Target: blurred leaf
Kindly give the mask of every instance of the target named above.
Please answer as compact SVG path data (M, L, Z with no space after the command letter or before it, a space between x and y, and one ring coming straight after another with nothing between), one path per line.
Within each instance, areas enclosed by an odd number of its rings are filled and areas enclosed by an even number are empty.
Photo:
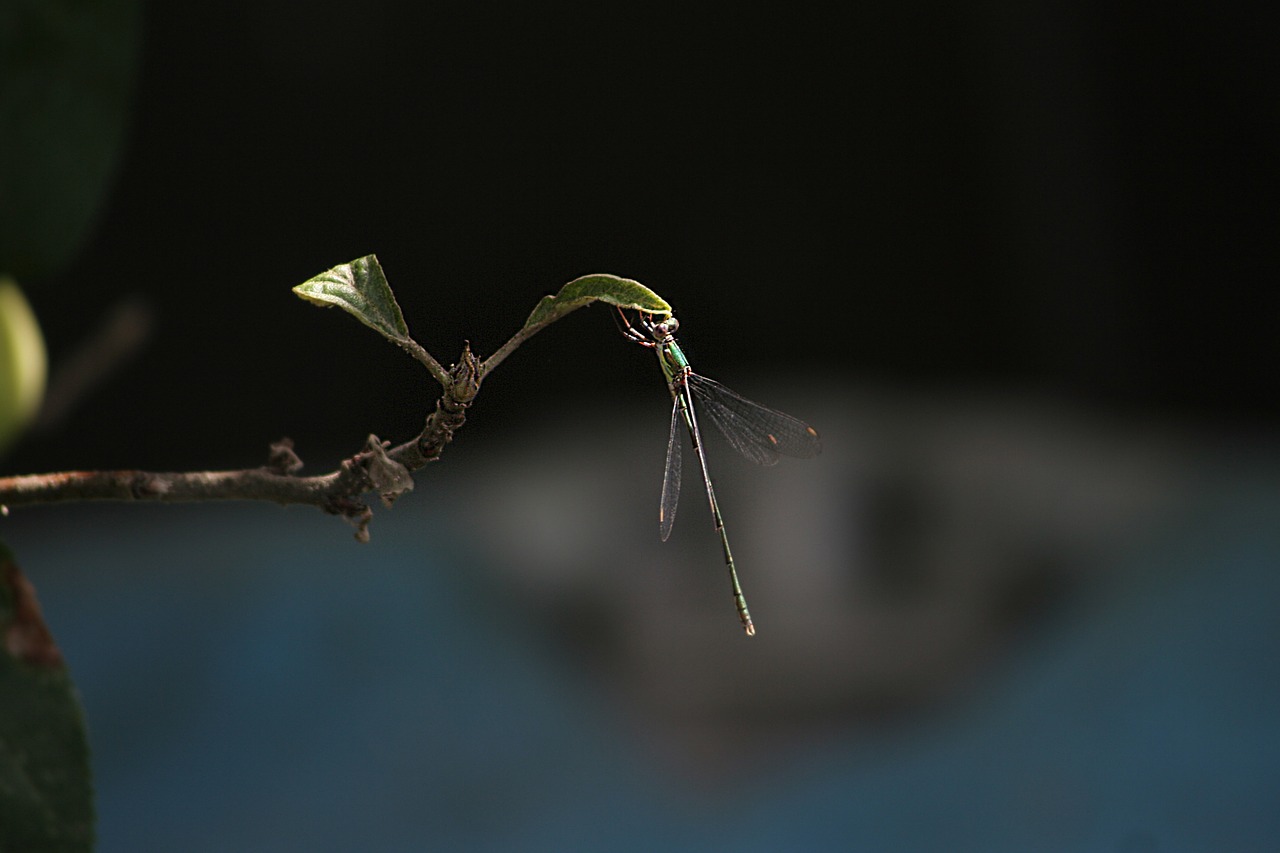
M36 413L43 395L47 370L46 351L38 322L22 292L11 278L0 274L0 451L25 427Z
M0 269L27 281L51 273L70 261L85 238L103 200L122 143L137 59L141 25L141 0L5 0L0 3Z
M8 550L0 544L0 851L88 851L92 848L94 818L87 742L82 711L59 651L41 615L33 587L21 573Z
M400 309L375 255L368 255L346 264L339 265L293 288L293 292L304 299L324 307L338 306L392 341L401 344L409 342L409 332Z
M578 308L598 300L624 308L669 316L672 312L670 305L649 289L636 281L607 274L592 274L575 279L564 285L556 295L543 297L526 321L523 328L532 332L537 330Z

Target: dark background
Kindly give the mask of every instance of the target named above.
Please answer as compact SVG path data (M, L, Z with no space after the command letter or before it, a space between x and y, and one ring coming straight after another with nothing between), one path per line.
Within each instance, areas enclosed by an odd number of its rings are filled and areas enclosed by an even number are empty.
M697 365L714 376L764 369L909 385L981 384L1043 391L1115 410L1267 428L1275 425L1277 88L1273 41L1248 10L1104 3L859 4L837 10L597 6L572 9L475 4L269 2L146 6L138 72L116 178L87 242L70 267L26 283L57 365L126 294L142 295L156 319L148 345L56 429L30 435L7 468L239 466L257 463L268 442L285 433L320 467L357 449L369 431L400 441L418 430L435 389L410 361L356 324L298 302L288 288L334 264L377 252L417 338L447 365L465 340L487 355L517 328L539 297L584 272L611 272L643 281L675 305ZM486 386L466 438L556 411L559 403L652 391L653 369L598 310L572 315L518 352Z

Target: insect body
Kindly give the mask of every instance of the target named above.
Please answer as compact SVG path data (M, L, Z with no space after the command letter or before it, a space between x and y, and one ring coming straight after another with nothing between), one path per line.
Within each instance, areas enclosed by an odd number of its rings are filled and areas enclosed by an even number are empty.
M666 541L671 531L678 502L681 480L681 447L679 424L683 422L698 458L715 527L720 536L738 615L747 635L754 635L755 628L743 593L708 469L698 421L698 409L705 413L734 448L751 461L764 465L774 465L782 455L810 459L821 451L820 439L814 428L791 416L746 399L717 382L694 372L674 336L680 324L673 316L661 316L640 312L635 326L629 322L620 308L622 333L638 344L655 350L674 402L659 514L661 539Z

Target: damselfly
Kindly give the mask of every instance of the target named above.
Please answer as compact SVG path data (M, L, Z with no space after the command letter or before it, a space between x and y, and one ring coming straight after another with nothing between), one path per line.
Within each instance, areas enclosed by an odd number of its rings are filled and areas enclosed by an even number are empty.
M661 539L665 542L670 535L678 502L681 480L681 445L678 423L683 421L698 458L715 527L720 536L738 615L747 635L754 635L755 629L739 581L721 513L709 473L699 427L695 400L733 447L756 464L771 465L777 462L781 454L799 458L809 458L817 455L822 447L816 430L798 419L749 400L714 381L694 372L674 336L679 326L675 317L638 312L636 326L630 323L622 309L618 309L623 333L638 344L655 350L674 402L659 513Z

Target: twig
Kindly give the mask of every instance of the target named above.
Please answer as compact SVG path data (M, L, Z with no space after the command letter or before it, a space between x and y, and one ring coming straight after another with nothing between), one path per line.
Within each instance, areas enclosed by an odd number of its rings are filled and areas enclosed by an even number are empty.
M433 377L448 391L450 387L450 381L449 372L444 369L436 359L412 338L407 338L402 341L397 341L409 354L426 367Z
M139 297L131 297L123 300L113 308L91 335L55 366L35 425L35 429L51 429L59 427L71 410L81 403L92 391L140 350L150 335L154 320L152 307Z
M523 328L516 333L503 345L481 364L481 376L486 375L491 371L527 339L537 332L541 327L531 329Z

